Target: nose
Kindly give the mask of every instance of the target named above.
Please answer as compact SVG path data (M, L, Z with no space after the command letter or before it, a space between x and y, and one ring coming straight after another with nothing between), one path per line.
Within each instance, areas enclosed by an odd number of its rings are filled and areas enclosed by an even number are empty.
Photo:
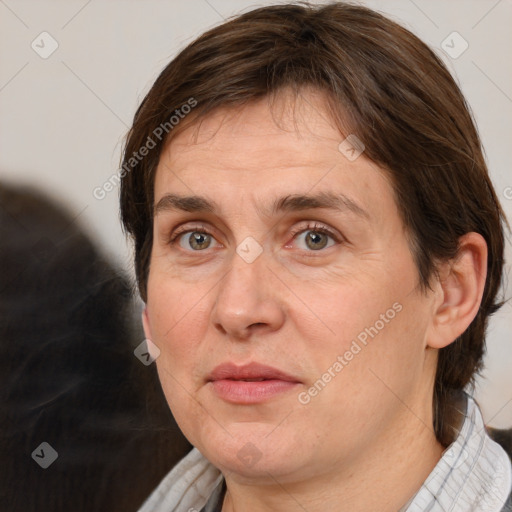
M254 333L262 334L276 331L283 325L285 318L284 304L279 295L279 287L273 275L263 254L251 263L247 263L236 252L233 256L230 268L226 275L222 278L217 289L217 294L212 312L212 320L215 328L225 335L238 340L248 340Z

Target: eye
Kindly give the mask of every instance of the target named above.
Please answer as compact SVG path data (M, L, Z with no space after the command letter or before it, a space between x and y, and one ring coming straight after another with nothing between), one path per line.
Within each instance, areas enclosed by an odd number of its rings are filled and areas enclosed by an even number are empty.
M171 239L171 244L175 244L177 242L182 249L189 251L194 251L196 252L204 250L214 246L215 244L220 245L211 234L202 229L197 229L180 232Z
M299 249L309 251L318 251L335 245L337 241L336 236L331 231L324 227L320 226L311 226L300 231L294 235L294 239L297 243Z

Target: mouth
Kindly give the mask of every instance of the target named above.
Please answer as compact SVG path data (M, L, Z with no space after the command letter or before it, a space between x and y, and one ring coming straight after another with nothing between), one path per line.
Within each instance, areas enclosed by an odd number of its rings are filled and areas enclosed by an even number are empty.
M228 361L216 367L207 379L215 394L226 402L237 404L253 404L265 402L294 388L301 383L298 379L282 371L272 367L254 362L243 366L238 366Z

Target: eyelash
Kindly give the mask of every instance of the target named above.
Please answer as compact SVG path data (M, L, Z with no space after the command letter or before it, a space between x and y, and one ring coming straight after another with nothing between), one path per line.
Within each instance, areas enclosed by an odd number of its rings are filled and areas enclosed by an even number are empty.
M330 236L337 244L341 243L339 236L331 230L323 225L309 222L307 224L293 230L292 229L291 236L293 240L300 234L306 231L312 231ZM202 225L191 227L186 227L182 229L179 229L171 235L168 241L169 245L174 245L180 236L187 233L200 233L209 235L213 237L213 235Z
M182 229L178 228L169 238L168 243L172 246L180 236L187 233L198 233L207 234L213 236L203 225L199 225L191 228L187 227Z
M298 235L306 231L312 231L330 236L336 243L340 243L339 237L331 230L325 226L314 222L312 223L307 223L304 227L304 225L292 231L291 235L294 240Z

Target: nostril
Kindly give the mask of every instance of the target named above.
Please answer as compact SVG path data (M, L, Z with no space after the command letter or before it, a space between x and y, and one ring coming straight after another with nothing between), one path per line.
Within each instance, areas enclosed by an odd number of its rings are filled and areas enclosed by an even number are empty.
M225 328L220 323L216 323L215 326L221 334L225 335L227 332Z

